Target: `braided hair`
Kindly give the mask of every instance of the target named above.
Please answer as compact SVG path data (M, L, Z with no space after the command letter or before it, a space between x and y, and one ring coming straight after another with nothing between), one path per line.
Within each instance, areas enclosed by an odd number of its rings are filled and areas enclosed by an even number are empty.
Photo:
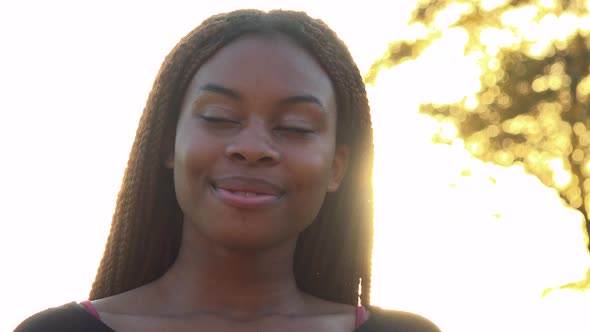
M174 262L179 252L183 215L175 196L172 173L163 165L174 149L174 138L182 101L189 82L202 65L225 45L245 34L279 33L287 36L305 49L319 62L330 78L335 89L337 108L337 144L348 144L350 152L347 173L338 191L328 193L314 223L300 234L296 245L293 270L298 287L303 291L318 297L335 302L356 305L360 297L362 303L369 304L373 228L372 189L373 142L368 102L361 75L346 46L326 24L301 12L277 10L268 12L256 10L239 10L210 17L181 40L165 59L155 80L139 124L119 194L105 251L89 296L91 300L114 295L144 285L161 277Z

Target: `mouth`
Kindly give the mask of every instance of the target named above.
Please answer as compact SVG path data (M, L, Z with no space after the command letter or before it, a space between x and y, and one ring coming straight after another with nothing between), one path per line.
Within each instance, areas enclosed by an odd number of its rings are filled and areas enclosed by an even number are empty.
M226 190L224 191L228 191L231 195L232 194L245 197L266 196L270 196L269 195L256 193L252 192L242 191L236 191ZM225 190L221 188L218 188L218 189L222 190Z
M252 209L261 208L269 205L275 203L280 200L284 193L282 187L266 180L257 178L239 177L223 177L212 182L211 187L215 196L223 202L234 207L246 209Z

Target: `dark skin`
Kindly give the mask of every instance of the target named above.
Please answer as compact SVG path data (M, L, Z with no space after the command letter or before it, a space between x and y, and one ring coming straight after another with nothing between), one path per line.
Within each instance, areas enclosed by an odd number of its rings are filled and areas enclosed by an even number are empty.
M313 57L284 35L247 35L224 47L199 69L186 92L177 129L174 155L165 163L174 173L177 197L184 214L183 235L178 259L165 275L156 281L128 292L93 302L104 322L118 332L135 331L350 331L354 330L356 312L353 306L326 301L302 292L296 286L292 268L295 246L298 234L313 222L327 193L336 191L345 173L348 155L347 147L336 144L336 101L330 79Z

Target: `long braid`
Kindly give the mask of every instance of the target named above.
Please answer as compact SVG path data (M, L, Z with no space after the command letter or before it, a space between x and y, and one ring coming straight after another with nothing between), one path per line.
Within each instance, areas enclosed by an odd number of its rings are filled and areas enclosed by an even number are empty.
M303 291L330 300L353 305L357 303L359 279L362 279L362 303L369 304L372 239L372 194L371 175L373 159L372 131L367 97L360 73L344 43L322 21L312 19L302 12L242 10L226 14L212 16L182 39L166 58L158 74L142 115L125 173L104 255L91 291L90 300L120 293L140 286L158 278L172 265L178 253L182 228L182 213L175 198L172 173L162 165L173 151L175 130L184 93L190 81L201 65L225 45L247 33L280 33L288 36L310 52L327 72L334 86L338 111L337 142L348 144L350 151L349 168L339 190L328 194L313 224L300 235L295 253L294 272L298 285Z

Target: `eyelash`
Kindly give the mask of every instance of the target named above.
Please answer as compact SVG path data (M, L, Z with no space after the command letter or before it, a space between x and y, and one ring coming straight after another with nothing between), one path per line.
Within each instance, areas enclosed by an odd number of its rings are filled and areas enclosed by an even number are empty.
M277 127L276 129L281 131L285 131L290 132L301 134L309 134L314 133L314 130L305 128L293 127Z
M200 118L207 122L212 123L219 123L238 124L238 125L241 124L237 121L225 118L219 117L212 117L208 116L200 115Z

